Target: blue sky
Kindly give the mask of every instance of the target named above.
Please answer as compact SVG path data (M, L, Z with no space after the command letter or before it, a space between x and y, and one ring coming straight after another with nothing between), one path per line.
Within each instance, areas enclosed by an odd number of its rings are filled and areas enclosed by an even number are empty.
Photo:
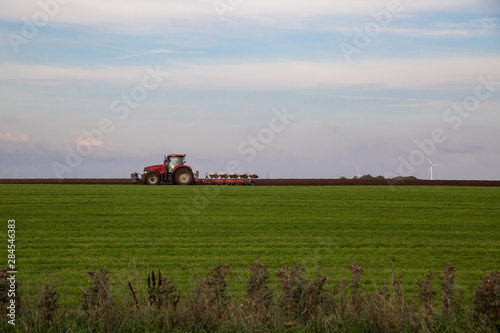
M181 0L112 1L48 0L28 3L6 0L0 4L0 178L125 177L147 165L161 163L163 154L187 153L189 165L203 173L226 171L233 162L243 170L275 178L323 178L352 177L358 164L360 174L429 178L427 157L442 165L434 168L434 179L500 179L500 3L492 0L466 1L345 1Z

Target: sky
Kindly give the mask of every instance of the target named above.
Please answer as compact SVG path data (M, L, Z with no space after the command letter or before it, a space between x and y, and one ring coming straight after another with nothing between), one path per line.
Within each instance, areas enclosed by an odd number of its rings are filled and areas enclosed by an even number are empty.
M164 154L187 153L187 162L203 176L207 172L253 172L264 178L351 178L356 172L387 177L406 176L429 179L429 160L440 166L433 166L433 179L500 179L500 3L496 0L383 0L273 0L49 0L29 1L1 0L0 11L0 178L125 178L149 165L162 164Z

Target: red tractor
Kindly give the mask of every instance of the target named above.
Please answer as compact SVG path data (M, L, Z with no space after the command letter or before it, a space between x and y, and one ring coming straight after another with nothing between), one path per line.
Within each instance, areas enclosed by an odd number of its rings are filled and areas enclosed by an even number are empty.
M142 175L136 172L131 174L132 183L144 183L150 185L159 185L161 182L179 185L189 185L193 184L204 185L255 185L254 180L258 178L258 175L251 173L208 173L206 178L199 178L199 171L194 174L191 167L185 164L185 154L172 154L164 157L164 163L160 165L156 165L145 167Z
M145 167L143 172L142 177L136 172L131 174L132 182L143 182L149 185L157 185L161 182L167 183L171 183L179 185L189 185L195 183L194 175L191 167L185 164L185 154L172 154L164 157L164 163L159 165L154 165Z

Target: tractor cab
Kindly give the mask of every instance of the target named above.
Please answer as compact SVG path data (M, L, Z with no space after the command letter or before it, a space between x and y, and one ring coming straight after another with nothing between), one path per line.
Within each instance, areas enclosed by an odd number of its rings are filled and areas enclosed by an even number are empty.
M181 165L185 165L185 154L183 155L177 154L173 154L164 157L164 163L165 165L168 169L168 174L172 174L176 168L177 167Z

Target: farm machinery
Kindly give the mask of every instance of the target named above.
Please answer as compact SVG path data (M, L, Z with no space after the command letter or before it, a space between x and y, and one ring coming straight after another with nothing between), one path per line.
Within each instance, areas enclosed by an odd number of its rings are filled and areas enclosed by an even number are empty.
M194 174L191 167L187 165L185 160L186 154L173 154L165 156L163 164L149 166L145 167L142 174L136 172L131 174L132 183L142 183L150 185L156 185L162 183L181 185L192 185L196 184L203 185L255 185L254 179L258 178L257 174L239 173L207 173L205 178L199 178L199 173L197 170Z

